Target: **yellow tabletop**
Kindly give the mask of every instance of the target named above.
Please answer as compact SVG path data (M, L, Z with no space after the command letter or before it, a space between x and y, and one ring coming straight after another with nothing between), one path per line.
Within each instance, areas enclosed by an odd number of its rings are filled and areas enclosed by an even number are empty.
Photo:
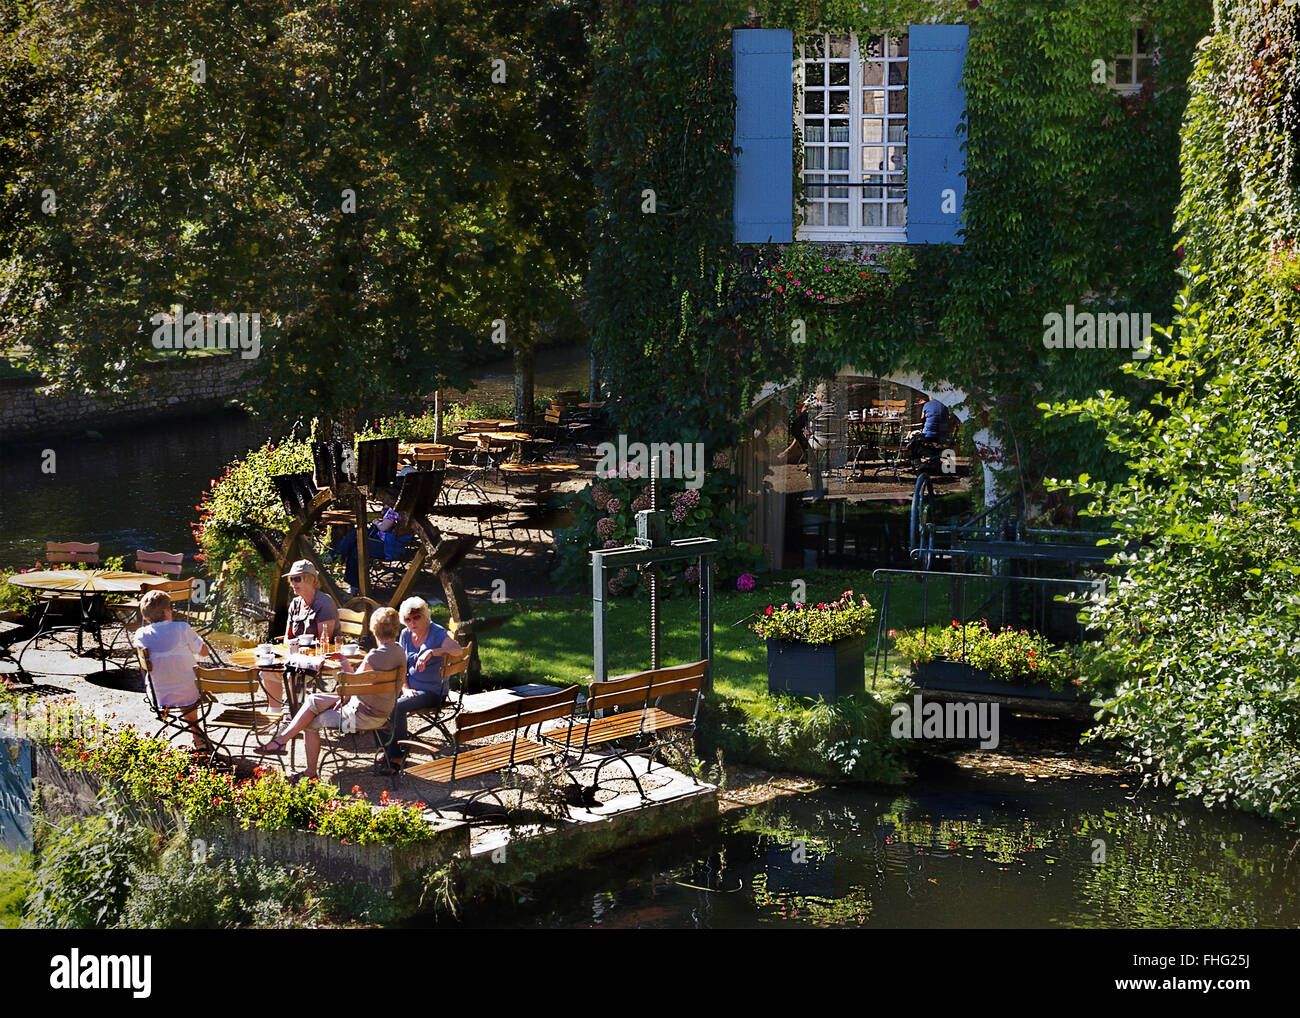
M118 571L69 569L65 570L46 570L15 574L9 577L7 583L39 590L81 593L139 593L142 584L162 582L165 578L147 573Z

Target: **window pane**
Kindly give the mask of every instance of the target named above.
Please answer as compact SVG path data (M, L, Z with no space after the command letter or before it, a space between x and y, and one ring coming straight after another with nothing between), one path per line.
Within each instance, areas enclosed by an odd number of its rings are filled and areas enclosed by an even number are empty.
M817 59L825 56L825 39L823 35L810 36L804 43L805 57L809 59Z
M850 55L850 37L847 35L832 35L830 38L829 54L831 58L847 59Z
M882 114L885 112L884 105L884 95L882 92L873 90L863 90L863 112L865 115L876 114Z
M865 143L879 143L883 141L884 122L876 117L862 120L862 141Z
M908 57L908 36L904 34L889 37L889 57Z
M1133 63L1131 59L1125 58L1116 59L1116 69L1115 74L1117 83L1122 84L1128 84L1132 83Z
M847 187L827 187L830 198L845 198L849 197ZM826 177L828 182L847 182L848 179L847 175L837 174L831 174Z
M816 184L824 179L823 175L819 174L805 174L805 194L808 199L820 199L825 197L825 188Z
M906 139L906 125L904 121L891 119L888 124L888 135L887 140L891 142L904 142Z
M1138 53L1150 53L1148 46L1149 42L1149 35L1146 30L1139 28L1136 33L1136 49Z
M825 65L818 63L809 63L805 65L805 84L808 86L820 86L824 85L825 73Z
M837 114L847 114L849 111L849 90L837 90L829 93L830 97L830 108L829 112Z
M824 225L824 215L823 206L818 203L814 203L805 206L804 211L804 219L805 225L814 226L819 226Z
M863 227L878 227L882 225L881 208L878 203L864 203L863 208Z
M818 123L816 124L806 124L804 131L804 135L806 143L820 143L824 141L824 137L825 129L823 124Z
M906 169L906 150L899 147L891 147L889 150L889 159L888 170L895 172L900 172Z
M900 62L891 62L889 65L889 84L894 85L899 85L906 84L907 78L907 64Z
M848 209L849 207L847 203L832 203L827 206L827 225L832 226L848 226Z
M819 170L824 168L824 158L825 150L820 147L805 147L805 168L811 170Z
M849 140L849 130L847 120L841 119L837 119L830 122L829 133L829 141L834 142L847 143Z
M875 62L864 61L862 65L863 84L867 86L879 86L883 84L883 65L879 63Z
M898 90L892 90L888 93L889 97L889 113L907 113L907 96L906 89L900 89Z
M819 114L825 112L825 92L818 90L807 90L804 96L804 108L806 113L815 114Z
M849 85L849 64L846 62L835 62L830 64L829 68L830 80L830 85L845 86Z
M849 148L829 148L829 161L828 168L834 170L847 170L849 167Z
M1152 79L1152 62L1151 58L1144 57L1137 60L1137 80L1141 83Z
M874 186L872 187L866 187L862 188L863 197L867 199L883 199L885 195L883 187Z
M862 168L865 173L878 172L884 170L884 148L875 146L862 148Z
M886 206L887 210L887 226L900 227L906 226L906 205L901 203L891 203Z
M860 48L861 54L864 58L877 59L883 57L884 53L884 41L882 36L871 36L865 38L860 41Z

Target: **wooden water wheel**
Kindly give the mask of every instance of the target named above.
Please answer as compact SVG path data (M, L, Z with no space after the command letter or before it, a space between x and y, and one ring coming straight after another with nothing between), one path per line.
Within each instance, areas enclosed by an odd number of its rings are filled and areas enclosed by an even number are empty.
M382 439L360 443L355 467L341 442L313 443L314 472L276 476L271 478L292 521L284 535L262 533L259 545L277 563L275 582L270 594L272 614L271 633L284 631L291 594L282 579L294 561L305 558L316 566L322 588L342 607L355 599L397 607L409 595L425 567L441 584L451 618L449 632L457 641L472 648L466 681L477 684L480 674L477 636L499 620L476 620L457 567L478 542L478 536L444 533L431 518L446 512L447 506L434 507L444 476L443 471L416 471L397 478L397 439ZM396 511L414 538L415 551L390 594L382 600L375 599L366 539L368 525L390 507ZM313 546L311 535L323 525L352 527L357 535L358 593L354 596L343 594Z

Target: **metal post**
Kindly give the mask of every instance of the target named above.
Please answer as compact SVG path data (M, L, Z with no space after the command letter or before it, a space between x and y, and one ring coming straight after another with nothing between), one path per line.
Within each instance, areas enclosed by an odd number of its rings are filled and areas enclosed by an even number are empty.
M650 610L651 669L660 668L660 629L659 604L658 567L652 563L648 565L649 578ZM658 457L652 457L650 465L650 508L652 512L660 509L658 486L660 466Z
M593 602L593 641L594 657L593 680L598 682L605 681L607 674L607 652L605 638L606 591L604 577L604 567L601 554L597 552L592 554Z
M713 631L711 607L712 587L712 555L700 557L697 561L699 572L700 651L700 659L708 662L704 683L705 691L711 690L712 670Z

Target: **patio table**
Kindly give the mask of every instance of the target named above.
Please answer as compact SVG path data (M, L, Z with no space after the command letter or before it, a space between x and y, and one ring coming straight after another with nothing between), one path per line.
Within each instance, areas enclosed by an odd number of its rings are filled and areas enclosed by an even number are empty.
M77 628L76 654L83 654L83 632L87 627L93 631L100 651L102 672L108 670L102 635L102 619L99 614L105 596L111 594L139 594L143 584L159 582L160 576L140 572L68 569L35 571L11 575L7 583L51 594L76 595L83 620ZM18 654L17 660L20 671L23 654L41 637L67 626L47 625L55 599L51 598L46 603L45 608L37 622L36 631Z
M292 716L296 714L302 702L298 683L292 681L291 676L309 674L306 670L295 666L295 662L303 663L306 658L314 659L318 664L317 676L326 678L327 672L336 672L340 667L337 661L318 654L299 652L291 657L285 643L275 643L274 648L275 660L268 664L258 663L255 648L238 650L229 655L230 664L236 667L258 669L260 682L262 671L281 672L285 675L282 685L284 702ZM365 654L349 656L349 661L355 664L360 662Z

